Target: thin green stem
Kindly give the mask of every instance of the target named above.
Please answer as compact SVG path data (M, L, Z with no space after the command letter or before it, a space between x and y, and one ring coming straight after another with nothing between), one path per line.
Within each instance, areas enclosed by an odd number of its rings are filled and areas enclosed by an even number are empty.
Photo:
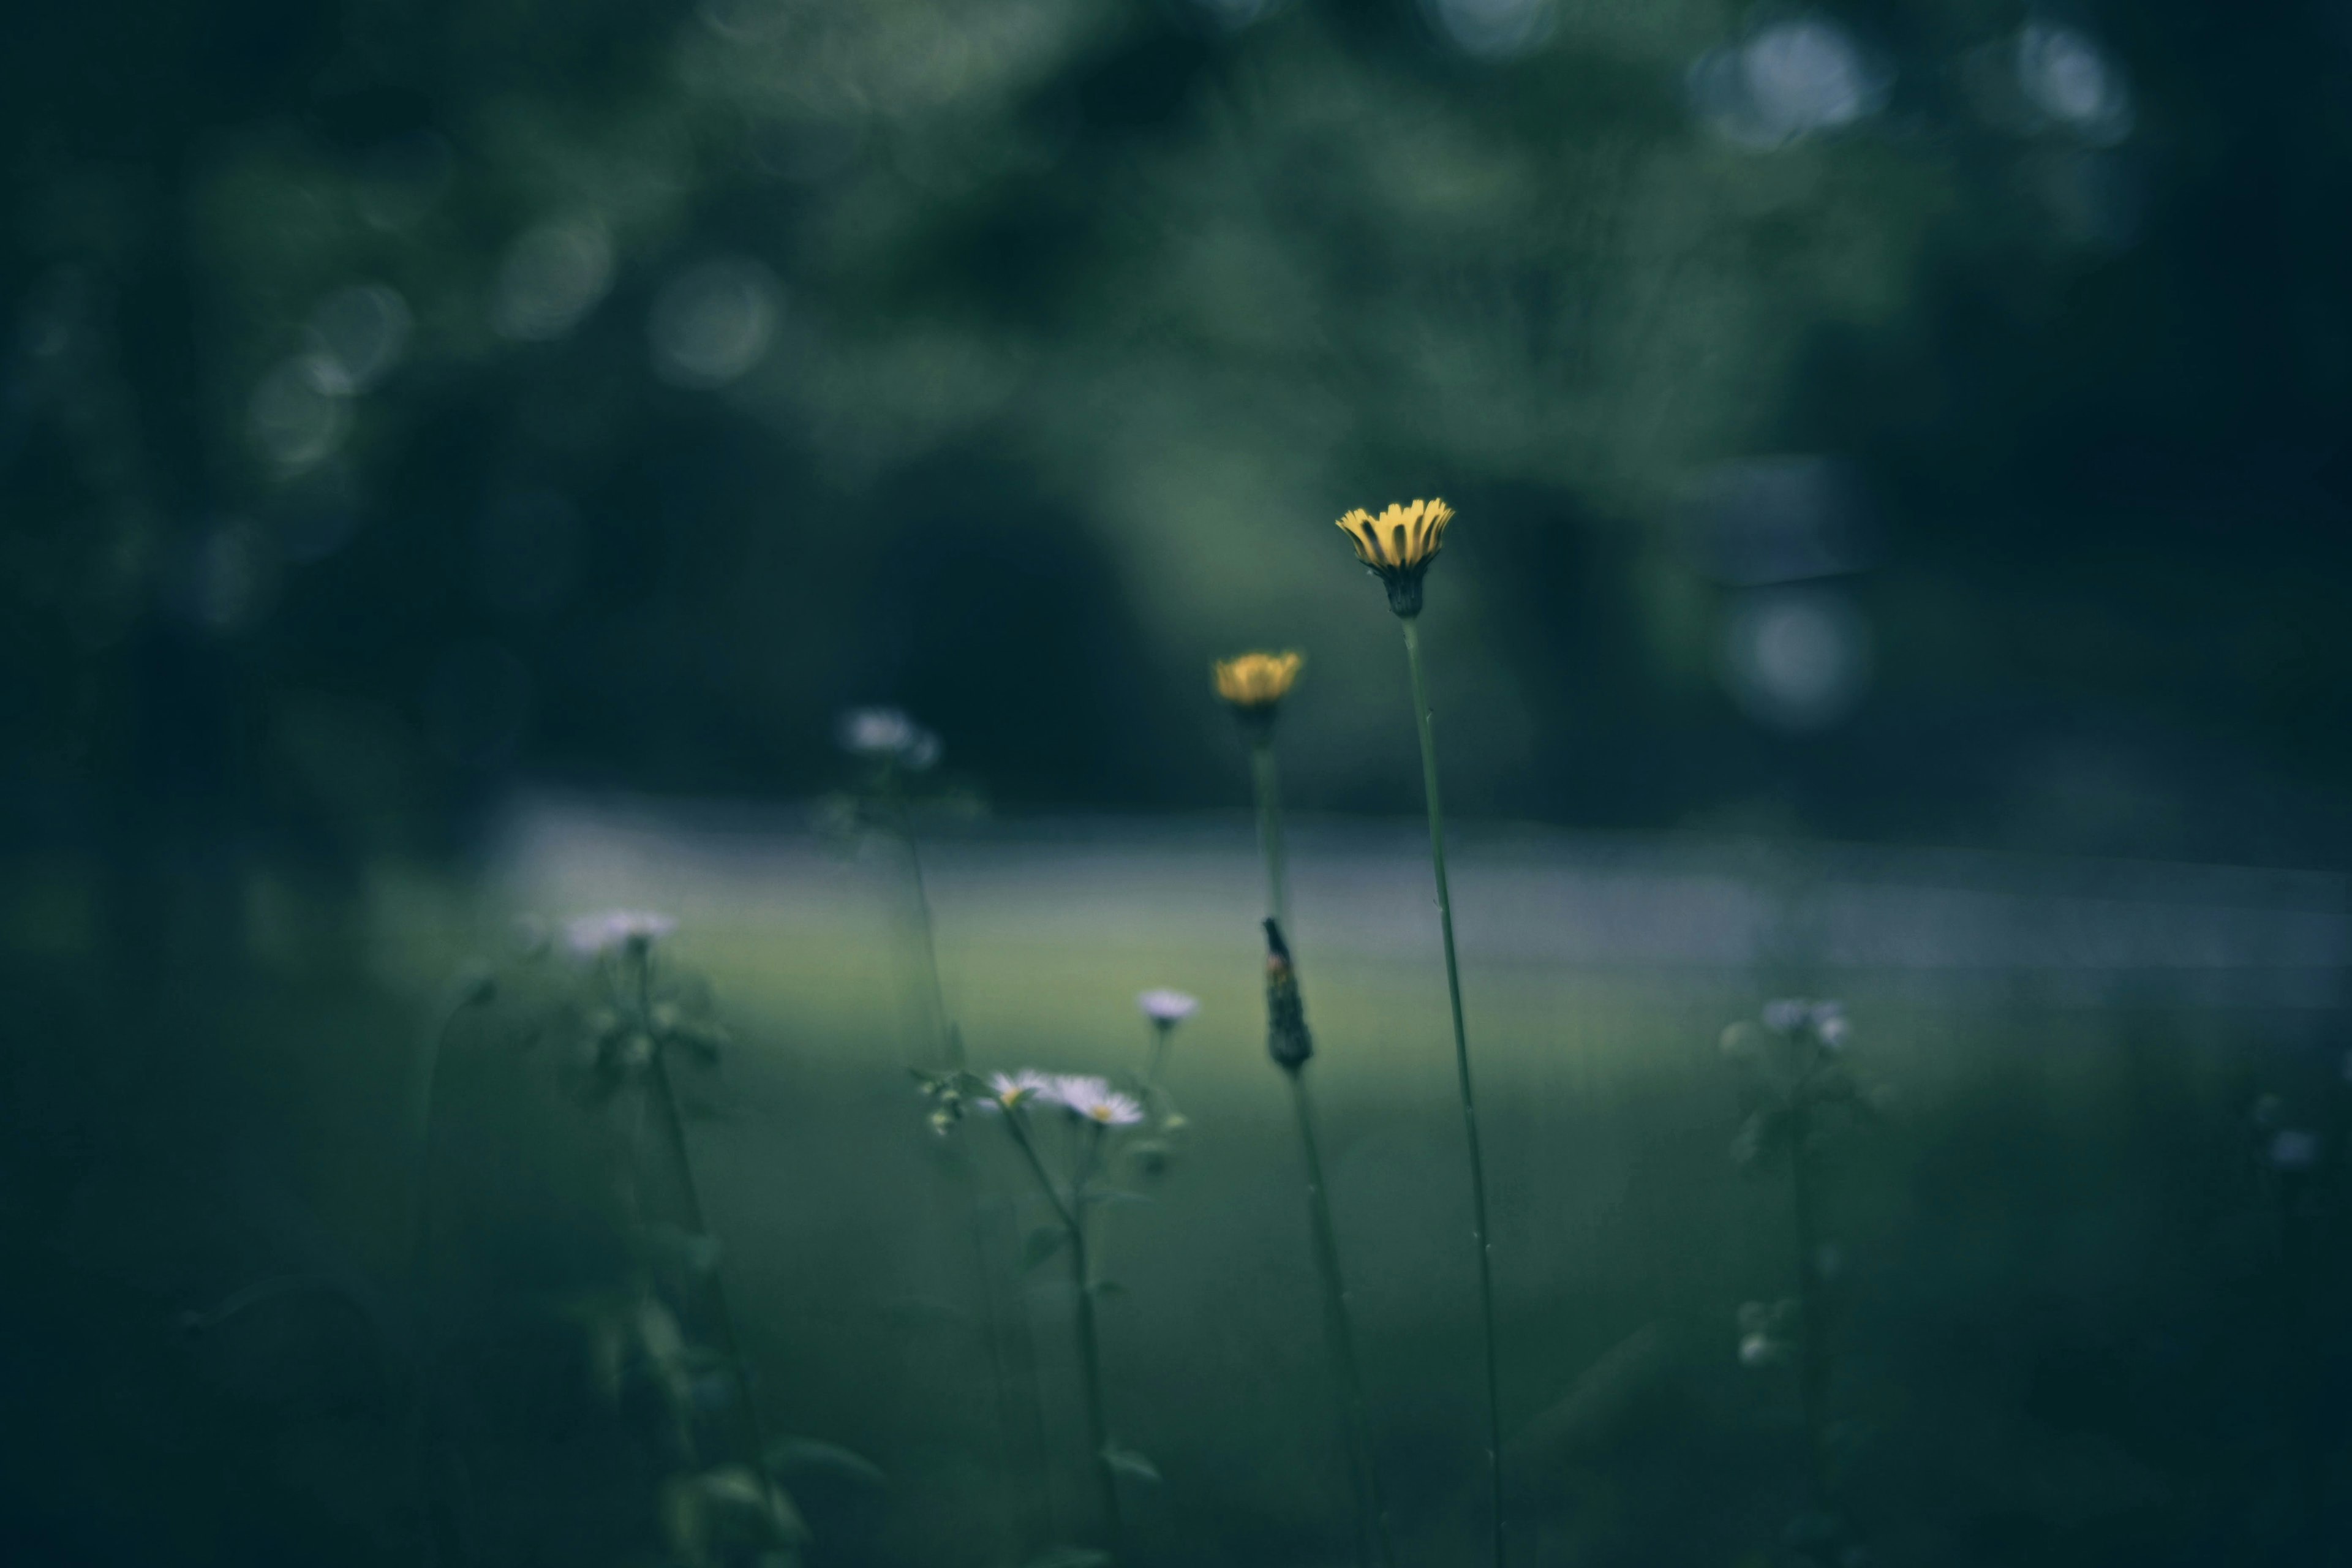
M1017 1469L1013 1434L1020 1418L1015 1415L1016 1361L1029 1386L1026 1415L1037 1471L1032 1489L1032 1529L1043 1529L1050 1510L1045 1478L1043 1402L1027 1321L1016 1300L1009 1315L1000 1311L998 1279L988 1240L987 1184L983 1174L970 1162L958 1160L958 1174L969 1190L971 1207L971 1237L998 1424L1003 1434L1003 1461L1009 1484ZM967 1058L961 1036L948 1009L938 951L935 922L910 809L894 769L885 790L907 858L927 1008L926 1029L937 1031L942 1058L950 1070L964 1070ZM1018 1526L1008 1520L1008 1534L1018 1534Z
M1474 1237L1477 1252L1487 1417L1487 1455L1493 1517L1493 1561L1501 1568L1506 1559L1499 1390L1491 1262L1491 1238L1471 1065L1468 1051L1445 858L1444 819L1432 716L1427 698L1415 619L1402 618L1420 743L1434 878L1439 904L1459 1087L1472 1188Z
M1009 1106L1004 1112L1006 1127L1036 1178L1042 1192L1066 1229L1075 1230L1077 1225L1076 1214L1071 1206L1064 1202L1058 1189L1029 1134L1025 1121L1018 1108Z
M935 926L920 854L910 824L902 820L901 838L906 850L909 878L915 905L917 928L922 960L922 975L927 986L928 1026L938 1032L946 1066L959 1071L966 1066L961 1033L950 1024L937 947Z
M1067 1234L1076 1299L1076 1329L1090 1447L1091 1469L1096 1478L1108 1547L1115 1559L1122 1553L1122 1525L1115 1472L1109 1461L1110 1442L1100 1362L1090 1250L1086 1230L1087 1188L1099 1154L1104 1128L1091 1121L1084 1131L1069 1198L1066 1201L1037 1149L1021 1109L1013 1105L1003 1111L1003 1122Z
M1832 1500L1832 1481L1826 1428L1826 1400L1829 1372L1824 1307L1821 1287L1813 1171L1808 1150L1811 1129L1811 1106L1801 1085L1798 1100L1790 1107L1790 1135L1791 1149L1792 1204L1799 1295L1799 1374L1801 1412L1806 1436L1810 1482L1815 1509L1827 1511Z
M707 1241L710 1237L682 1117L667 1069L667 1051L654 1034L651 998L651 951L648 945L636 953L637 998L642 1026L655 1045L648 1068L646 1091L660 1121L679 1181L688 1229L694 1237ZM730 1370L736 1388L740 1446L763 1489L772 1486L767 1470L769 1448L762 1418L741 1350L722 1272L714 1262L709 1276L709 1297L719 1350Z
M1174 1028L1173 1022L1155 1018L1150 1023L1151 1037L1141 1083L1147 1103L1151 1103L1158 1096L1158 1088Z
M1287 933L1291 929L1286 873L1286 859L1282 826L1278 773L1269 726L1252 743L1252 770L1260 843L1267 880L1268 911Z
M1092 1464L1098 1486L1108 1549L1115 1562L1125 1556L1117 1475L1111 1462L1111 1443L1102 1372L1096 1310L1096 1287L1087 1229L1089 1183L1099 1161L1105 1130L1100 1123L1089 1123L1073 1187L1070 1226L1073 1278L1076 1289L1076 1326Z
M1389 1521L1370 1439L1369 1405L1357 1356L1349 1298L1344 1281L1303 1065L1287 1072L1307 1173L1311 1230L1325 1300L1327 1336L1343 1398L1342 1421L1359 1505L1360 1544L1381 1568L1391 1568L1395 1560Z
M1340 1424L1358 1504L1358 1537L1361 1559L1389 1568L1395 1557L1371 1444L1369 1408L1357 1355L1350 1308L1341 1267L1303 1064L1286 1070L1307 1173L1310 1228L1324 1301L1327 1338L1341 1399ZM1268 911L1287 930L1287 892L1277 768L1269 729L1252 742L1252 769L1261 849L1266 873Z

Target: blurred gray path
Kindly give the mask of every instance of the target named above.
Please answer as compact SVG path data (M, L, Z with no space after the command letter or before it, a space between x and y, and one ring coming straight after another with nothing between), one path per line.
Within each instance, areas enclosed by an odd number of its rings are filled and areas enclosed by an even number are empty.
M1606 971L1748 971L1786 960L1815 973L1868 972L1876 982L1959 1001L1986 989L2008 997L2022 983L2046 1002L2148 1001L2302 1008L2335 1006L2351 933L2342 878L2335 873L1836 846L1794 848L1685 837L1597 836L1471 826L1456 832L1451 854L1459 934L1466 963ZM818 839L806 811L541 795L520 805L502 836L497 879L509 897L551 912L616 901L690 904L750 918L852 927L880 921L874 868ZM1250 823L1240 818L1034 820L941 829L923 847L935 902L955 921L985 918L1030 943L1087 949L1115 934L1206 935L1252 928L1262 888ZM1295 825L1290 847L1297 919L1327 957L1425 962L1435 930L1422 824L1321 820Z

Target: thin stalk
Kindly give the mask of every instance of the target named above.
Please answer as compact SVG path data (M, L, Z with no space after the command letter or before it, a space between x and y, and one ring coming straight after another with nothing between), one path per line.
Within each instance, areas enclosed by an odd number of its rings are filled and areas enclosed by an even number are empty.
M1395 1560L1387 1512L1370 1441L1369 1405L1357 1356L1349 1295L1345 1286L1315 1129L1309 1093L1301 1067L1287 1072L1307 1172L1311 1228L1325 1301L1327 1336L1343 1396L1342 1420L1360 1510L1360 1544L1381 1568L1392 1568Z
M1402 619L1421 751L1433 865L1440 911L1460 1097L1471 1177L1474 1237L1477 1252L1487 1420L1487 1456L1493 1517L1493 1562L1501 1568L1506 1560L1499 1391L1491 1266L1491 1238L1470 1060L1468 1052L1444 852L1444 819L1432 716L1427 699L1415 618Z
M905 849L915 907L917 930L921 957L921 977L926 985L928 1007L927 1026L939 1034L947 1067L959 1071L966 1066L961 1035L950 1023L937 948L935 926L921 859L909 811L903 801L898 803L898 837Z
M1087 1231L1087 1188L1099 1156L1105 1129L1097 1122L1088 1126L1078 1173L1074 1183L1070 1235L1073 1275L1077 1292L1076 1325L1093 1468L1098 1483L1108 1550L1115 1562L1125 1555L1117 1478L1110 1460L1110 1440L1096 1315L1096 1292Z
M1811 1125L1811 1105L1801 1098L1790 1110L1792 1201L1797 1252L1800 1324L1799 1369L1801 1411L1805 1430L1814 1507L1826 1512L1831 1505L1832 1489L1826 1427L1826 1402L1829 1365L1819 1268L1819 1253L1812 1166L1807 1153Z
M1370 1439L1369 1407L1357 1355L1351 1313L1332 1219L1303 1064L1286 1070L1306 1168L1311 1234L1324 1302L1327 1339L1341 1395L1340 1422L1357 1500L1359 1552L1382 1568L1393 1565L1394 1552ZM1252 772L1262 854L1266 872L1268 911L1287 930L1287 890L1276 761L1269 728L1252 741Z
M1044 1529L1051 1510L1044 1470L1045 1448L1042 1396L1027 1321L1016 1301L1009 1315L1000 1311L997 1271L991 1262L985 1177L970 1161L955 1160L959 1177L968 1187L971 1206L971 1237L998 1424L1004 1436L1003 1464L1010 1494L1016 1467L1013 1436L1017 1425L1015 1386L1023 1372L1030 1389L1025 1416L1036 1468L1030 1507L1033 1529ZM938 1031L942 1057L950 1070L964 1070L967 1058L961 1032L949 1015L939 956L934 919L910 811L895 779L887 787L899 837L906 853L928 1008L926 1026ZM1007 1535L1018 1535L1018 1525L1007 1521Z
M1260 845L1267 879L1268 910L1286 932L1292 929L1288 904L1286 854L1281 818L1277 768L1269 726L1252 742L1252 767Z
M1156 1094L1174 1028L1172 1022L1154 1018L1150 1023L1151 1037L1142 1083L1148 1103Z
M765 1492L773 1484L768 1474L768 1447L763 1422L740 1349L723 1276L714 1262L709 1279L709 1297L720 1352L728 1363L736 1384L740 1445L747 1451L747 1460ZM710 1238L682 1118L667 1071L667 1053L657 1043L650 1062L646 1093L659 1119L679 1181L688 1228L698 1239ZM650 998L651 953L649 947L637 954L638 1003L641 1021L651 1033L652 1011Z
M1029 1132L1022 1110L1009 1106L1003 1113L1005 1124L1067 1234L1073 1263L1073 1280L1076 1292L1076 1324L1093 1470L1099 1489L1100 1506L1110 1552L1115 1559L1123 1552L1123 1531L1115 1473L1109 1462L1108 1424L1102 1381L1090 1256L1085 1228L1087 1203L1084 1191L1104 1130L1098 1125L1091 1125L1068 1202L1065 1202Z

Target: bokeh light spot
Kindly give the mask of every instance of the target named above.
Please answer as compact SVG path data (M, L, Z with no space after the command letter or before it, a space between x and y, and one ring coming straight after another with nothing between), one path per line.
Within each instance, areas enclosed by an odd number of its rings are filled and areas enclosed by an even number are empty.
M509 248L498 273L490 310L490 325L499 335L520 341L546 341L563 336L605 296L613 281L614 253L610 234L601 220L583 216L546 222L525 232Z
M1424 9L1435 31L1464 53L1481 59L1501 60L1525 54L1545 41L1550 33L1553 17L1550 0L1423 0Z
M1848 596L1831 588L1769 589L1747 596L1735 611L1727 628L1724 651L1726 681L1736 701L1750 718L1769 727L1790 733L1825 729L1850 715L1865 692L1871 673L1872 651L1868 624Z
M313 313L308 331L311 347L323 371L344 395L371 390L397 364L404 354L413 321L405 299L385 284L367 283L339 289L323 300Z
M2111 145L2129 136L2134 119L2129 88L2122 71L2086 35L2069 27L2036 23L2021 27L2017 41L2016 67L2019 88L2027 100L2043 115L2096 144Z
M305 470L333 453L347 435L351 416L341 367L317 353L294 356L279 363L258 383L248 405L248 430L257 448L278 467L291 473Z
M663 287L655 302L648 326L655 369L662 380L679 386L710 388L732 382L750 371L766 354L780 307L780 289L772 274L760 263L740 257L703 263L677 275Z
M1696 112L1719 135L1739 146L1760 152L1782 148L1817 133L1849 126L1880 111L1892 90L1893 72L1863 47L1848 30L1822 17L1807 16L1773 23L1756 31L1740 43L1711 50L1692 66L1686 84Z

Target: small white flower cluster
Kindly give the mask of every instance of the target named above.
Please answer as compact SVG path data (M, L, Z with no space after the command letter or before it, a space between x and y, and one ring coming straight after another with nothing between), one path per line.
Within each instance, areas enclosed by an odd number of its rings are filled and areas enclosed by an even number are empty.
M1848 1038L1849 1026L1842 1003L1832 1000L1810 1000L1800 998L1783 998L1767 1003L1761 1015L1766 1026L1777 1034L1786 1036L1811 1030L1824 1048L1834 1052L1842 1047Z
M677 923L673 917L652 911L618 909L572 918L565 926L565 942L570 951L581 958L593 958L615 952L638 942L648 945L675 932Z
M1171 1027L1192 1016L1198 1009L1199 1002L1189 994L1171 989L1154 989L1140 993L1136 1000L1142 1014L1157 1026Z
M1143 1121L1142 1106L1131 1096L1112 1089L1105 1078L1087 1075L1047 1075L1031 1068L1017 1073L992 1073L988 1081L992 1098L979 1102L983 1110L1013 1110L1034 1104L1056 1107L1076 1117L1105 1126L1129 1126Z
M836 738L843 750L858 758L892 763L912 772L924 772L937 763L943 751L940 737L900 710L887 706L855 709L843 714L837 724Z

